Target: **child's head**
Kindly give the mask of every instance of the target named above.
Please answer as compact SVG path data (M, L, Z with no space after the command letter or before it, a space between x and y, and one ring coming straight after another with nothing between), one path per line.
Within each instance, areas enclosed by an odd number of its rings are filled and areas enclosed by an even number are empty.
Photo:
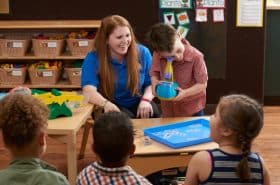
M129 156L133 154L135 149L134 140L134 133L132 123L128 116L124 113L120 112L108 112L110 113L105 113L98 118L95 122L93 126L93 149L99 159L101 160L102 164L113 164L120 163L124 165L127 160Z
M158 23L154 25L153 25L147 35L147 40L152 50L154 50L160 54L162 58L163 57L173 56L175 61L179 61L183 59L184 46L179 35L178 34L175 28L171 25L163 23Z
M235 95L231 95L225 96L221 98L218 105L216 109L215 115L211 117L210 121L211 123L211 136L213 140L217 142L221 145L222 142L236 146L240 147L242 151L243 158L238 168L238 173L241 178L248 178L249 176L247 161L247 157L251 150L251 145L253 140L260 132L263 126L263 110L261 105L255 100L245 95L233 94ZM216 129L212 129L215 127L216 125Z
M0 101L0 126L2 130L3 135L3 139L5 146L11 150L12 154L15 153L19 154L23 151L29 151L31 154L31 151L43 153L45 149L45 141L40 141L39 137L42 137L41 139L46 139L41 134L46 132L47 126L48 115L49 111L46 105L45 105L39 100L35 98L28 94L18 93L13 93L8 95ZM41 147L35 148L35 147L38 142Z

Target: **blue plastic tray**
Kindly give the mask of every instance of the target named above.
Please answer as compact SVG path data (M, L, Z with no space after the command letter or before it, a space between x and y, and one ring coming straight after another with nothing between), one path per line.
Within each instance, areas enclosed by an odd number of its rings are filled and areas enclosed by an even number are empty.
M147 128L144 129L144 136L148 136L152 139L168 146L172 148L180 148L184 147L212 141L210 137L209 138L210 134L209 121L206 119L194 119L196 120L192 120L181 122L175 123L159 126Z

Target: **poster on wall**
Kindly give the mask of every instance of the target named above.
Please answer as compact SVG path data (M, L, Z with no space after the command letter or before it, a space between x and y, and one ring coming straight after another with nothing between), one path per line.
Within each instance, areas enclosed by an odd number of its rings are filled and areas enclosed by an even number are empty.
M263 27L263 16L264 4L264 0L237 0L236 26L239 27Z
M196 0L196 7L199 8L225 8L225 1L227 0Z
M160 9L161 8L192 8L192 6L190 5L192 5L191 1L192 3L192 0L159 0Z

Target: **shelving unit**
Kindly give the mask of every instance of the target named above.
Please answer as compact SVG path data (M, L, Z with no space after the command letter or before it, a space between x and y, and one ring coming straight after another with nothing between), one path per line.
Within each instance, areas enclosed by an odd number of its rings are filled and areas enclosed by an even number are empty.
M32 20L28 20L12 21L9 20L5 21L0 21L0 34L7 33L11 34L15 33L19 33L25 35L32 35L32 33L45 32L59 33L63 32L67 32L83 30L89 30L98 29L101 23L99 20L42 20L38 21ZM53 57L39 57L34 55L34 54L30 52L23 56L18 57L8 56L0 56L0 63L4 63L17 61L25 63L30 63L38 60L53 60L72 61L77 60L85 58L81 56L73 56L68 52L63 53L59 56ZM66 81L60 81L54 85L47 85L43 84L39 85L33 85L28 81L22 85L32 88L38 88L47 89L51 88L66 89L78 89L81 87L77 85L73 85ZM15 87L15 85L6 85L0 84L0 90L5 89L9 89Z

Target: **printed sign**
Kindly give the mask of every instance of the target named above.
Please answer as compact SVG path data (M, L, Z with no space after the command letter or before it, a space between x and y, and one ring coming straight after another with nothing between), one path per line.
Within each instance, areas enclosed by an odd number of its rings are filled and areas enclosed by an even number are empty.
M181 13L176 14L178 22L180 25L191 23L190 22L188 15L186 11L183 12L179 12Z
M191 1L193 0L159 0L160 9L161 8L191 8L191 3L192 5Z
M174 12L165 12L163 13L164 23L174 25L176 24L175 19L175 17Z
M199 22L207 22L207 9L196 9L196 21Z
M224 9L213 9L213 22L224 22Z
M177 29L177 33L182 37L180 38L185 38L187 35L189 31L190 30L186 27L182 26L178 26Z
M225 0L196 0L196 7L199 8L225 8Z

